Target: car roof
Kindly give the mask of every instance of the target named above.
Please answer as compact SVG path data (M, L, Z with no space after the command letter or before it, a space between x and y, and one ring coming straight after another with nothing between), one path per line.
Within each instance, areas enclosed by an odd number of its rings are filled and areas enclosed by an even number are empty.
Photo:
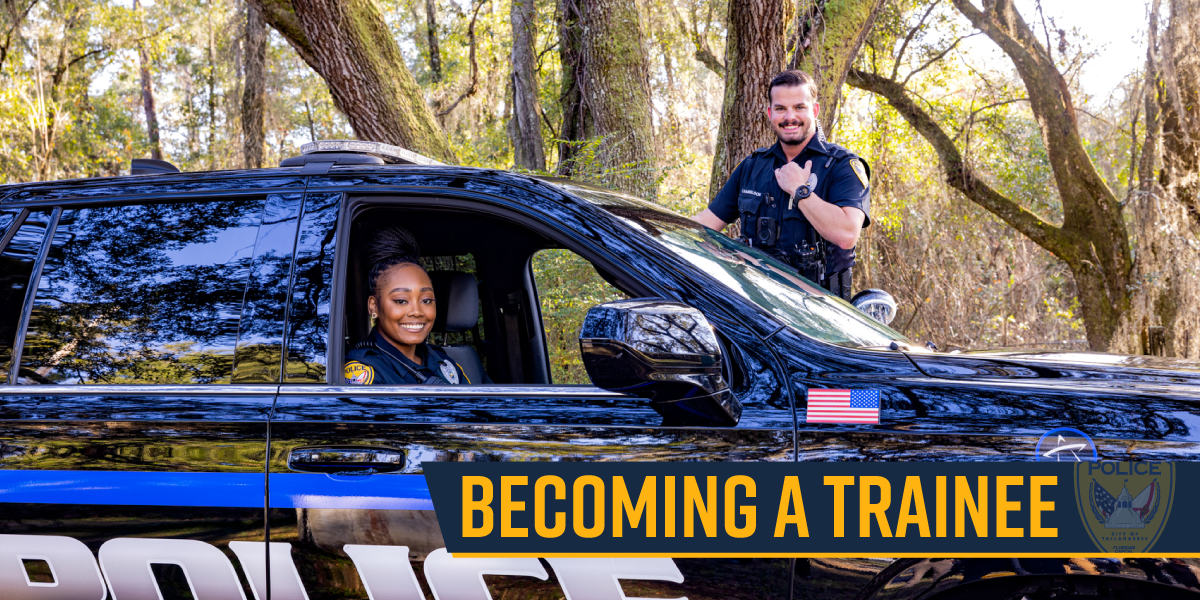
M401 165L337 165L324 172L306 171L305 167L274 167L270 168L188 172L163 174L111 176L0 185L0 205L29 201L84 202L115 195L126 196L143 193L184 193L188 192L274 190L293 188L301 191L310 176L330 176L360 174L417 174L436 177L445 176L492 179L517 187L546 189L550 187L561 193L568 191L549 178L537 178L514 172L483 168L445 165Z

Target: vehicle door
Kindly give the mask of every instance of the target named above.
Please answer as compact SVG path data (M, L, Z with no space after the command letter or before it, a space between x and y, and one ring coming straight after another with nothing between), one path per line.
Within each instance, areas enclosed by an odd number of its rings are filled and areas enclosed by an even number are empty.
M715 324L738 362L735 389L746 408L737 428L667 427L645 401L592 387L579 360L578 325L589 306L628 295L660 295L653 273L635 272L557 229L536 221L536 206L521 214L463 200L394 197L351 199L338 206L339 194L310 194L300 234L289 324L287 375L272 417L270 476L272 590L276 598L417 598L558 597L566 587L571 598L674 597L787 598L792 563L784 559L665 559L455 559L446 553L422 473L425 461L792 461L792 414L766 350L750 332L729 321ZM336 345L347 340L356 320L365 332L365 309L338 305L337 298L351 296L370 265L349 256L347 235L361 239L360 222L378 225L392 217L364 212L374 205L401 206L451 206L455 212L443 235L435 218L415 211L393 219L414 233L423 247L436 255L449 235L475 241L468 254L432 257L454 266L428 263L427 269L453 268L473 273L483 299L480 331L461 335L483 335L477 345L495 384L463 386L349 386L342 383ZM519 284L504 283L492 268L499 256L539 236L552 246L525 255ZM472 229L472 221L487 218L537 231L525 238L518 230L487 240L491 226ZM525 357L515 374L508 361L511 332L518 336L517 351ZM604 280L643 281L639 289L618 290ZM624 570L642 575L618 582L613 573ZM518 304L516 324L506 324L505 314ZM607 583L597 587L584 582L596 576ZM441 338L439 344L466 341Z
M114 598L248 598L248 575L265 570L265 466L269 413L277 390L282 360L283 306L302 193L209 197L152 193L133 200L39 202L5 211L0 296L0 347L3 353L0 394L0 588L20 598L105 598L106 586Z

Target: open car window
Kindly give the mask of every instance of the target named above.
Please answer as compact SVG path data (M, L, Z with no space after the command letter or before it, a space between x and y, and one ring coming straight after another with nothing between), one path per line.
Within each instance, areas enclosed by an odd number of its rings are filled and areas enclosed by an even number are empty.
M590 262L572 251L564 249L547 249L539 251L533 256L532 267L539 300L551 375L551 382L555 384L591 384L583 364L579 343L579 333L589 308L608 302L630 297L606 281Z

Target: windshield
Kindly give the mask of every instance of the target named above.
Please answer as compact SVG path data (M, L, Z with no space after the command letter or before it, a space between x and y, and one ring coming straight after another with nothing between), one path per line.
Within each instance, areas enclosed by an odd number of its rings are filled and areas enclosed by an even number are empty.
M650 203L620 193L557 179L554 184L607 211L647 235L678 256L714 278L723 285L772 314L788 326L809 336L831 344L854 347L887 347L893 340L912 345L903 335L872 319L845 301L798 274L792 268L756 249L742 245L687 218Z

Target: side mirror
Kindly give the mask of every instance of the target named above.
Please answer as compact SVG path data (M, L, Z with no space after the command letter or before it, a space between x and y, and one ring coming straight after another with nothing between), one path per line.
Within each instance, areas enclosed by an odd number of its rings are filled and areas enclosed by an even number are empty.
M882 324L887 325L894 319L897 311L897 304L893 297L886 291L878 289L868 289L860 292L852 298L851 303L861 311Z
M594 385L604 389L649 399L666 424L733 426L740 420L742 406L732 392L725 378L725 358L715 332L702 313L684 304L660 299L632 299L613 302L593 307L588 311L580 333L581 354L586 370Z

